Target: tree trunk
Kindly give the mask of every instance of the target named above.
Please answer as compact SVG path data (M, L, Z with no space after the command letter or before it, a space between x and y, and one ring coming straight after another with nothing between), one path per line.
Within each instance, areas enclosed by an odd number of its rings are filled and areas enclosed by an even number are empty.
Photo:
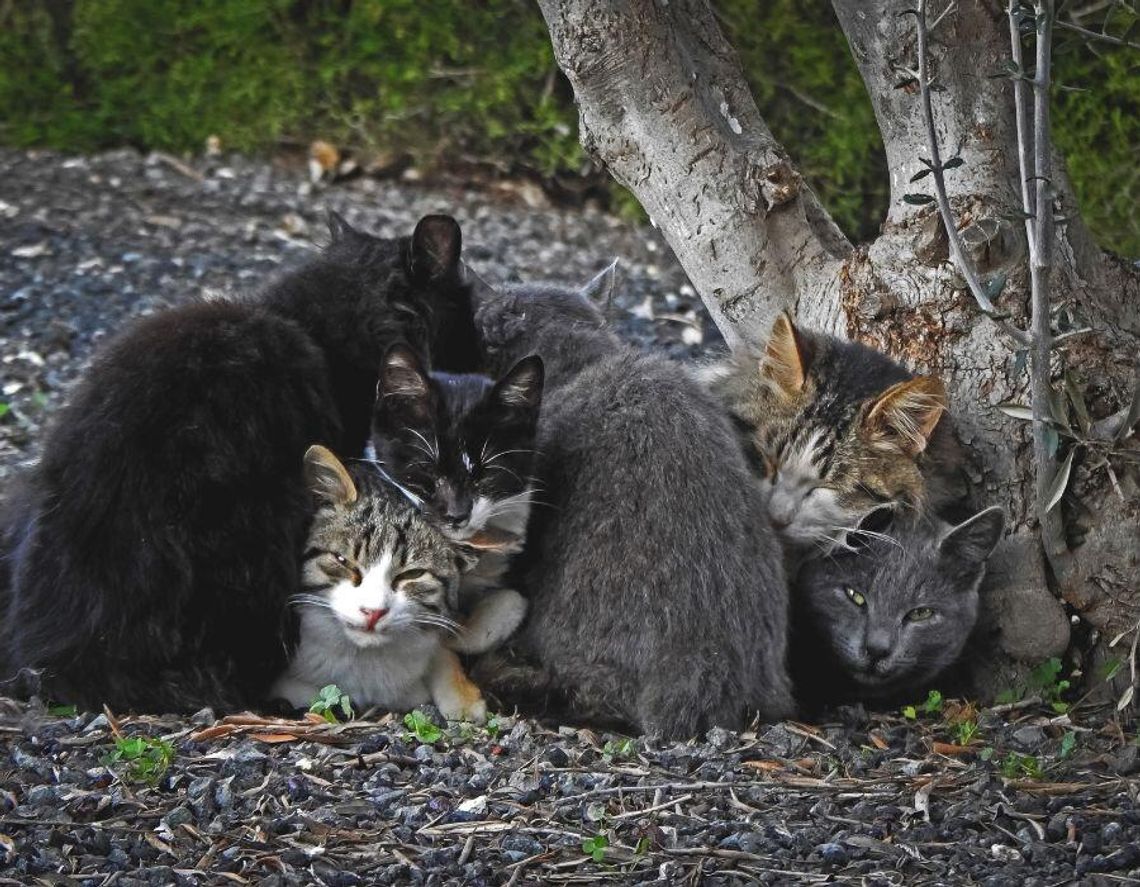
M570 79L579 105L583 145L638 197L671 245L730 345L762 338L776 310L788 306L807 324L880 347L918 371L939 373L949 384L954 420L970 457L977 499L1005 507L1013 531L993 557L986 612L1008 657L1032 664L1067 650L1071 623L1061 599L1101 636L1134 630L1140 620L1140 513L1134 436L1116 447L1131 449L1130 462L1096 445L1081 446L1063 508L1074 551L1075 581L1056 589L1043 558L1034 511L1031 426L996 409L1003 402L1029 403L1027 357L994 321L981 314L946 255L946 233L933 207L904 203L903 194L926 191L926 181L910 184L929 152L917 89L915 23L904 0L834 0L838 17L870 94L887 152L892 202L879 239L852 250L766 127L746 86L739 64L703 0L539 0L559 63ZM947 172L947 184L961 234L984 280L1000 292L996 304L1023 330L1028 324L1028 275L1023 224L1002 217L1020 205L1016 133L1009 80L991 77L1010 55L1003 9L984 2L958 5L930 33L936 126L944 157L960 156L965 164ZM1053 300L1057 332L1088 326L1093 331L1062 340L1054 352L1055 387L1062 392L1066 370L1096 421L1129 407L1140 344L1140 275L1128 264L1100 252L1080 220L1068 182L1057 175L1057 214L1071 220L1058 228Z

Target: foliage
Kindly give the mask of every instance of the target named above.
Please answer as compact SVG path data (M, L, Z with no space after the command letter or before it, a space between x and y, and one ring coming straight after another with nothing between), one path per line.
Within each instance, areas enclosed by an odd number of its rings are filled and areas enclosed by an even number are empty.
M317 697L310 705L309 711L320 715L327 721L334 724L339 721L335 710L339 708L345 719L352 719L354 713L349 696L341 691L335 684L330 684L321 688Z
M443 735L442 730L426 715L421 711L417 709L405 715L404 723L410 732L409 736L413 736L422 743L432 744L438 741Z
M609 842L605 834L600 833L582 842L582 851L590 856L594 862L599 863L603 862Z
M541 14L529 0L156 0L0 0L0 142L84 150L127 144L173 151L200 150L207 136L217 135L228 149L264 150L286 141L303 145L317 137L359 150L409 154L420 166L476 159L503 168L528 168L544 175L579 172L587 161L577 141L577 117L569 87L557 72ZM739 55L764 118L843 229L857 241L874 237L886 209L888 181L881 140L868 97L830 6L823 0L714 0L718 14ZM1102 243L1125 254L1140 255L1140 216L1133 211L1140 197L1140 83L1135 50L1063 38L1057 46L1055 75L1064 87L1056 92L1054 128L1086 219ZM630 210L633 198L616 190L615 205ZM1130 22L1117 16L1109 30L1122 34Z
M1035 756L1027 755L1011 751L1001 763L1000 769L1003 776L1009 779L1025 778L1038 779L1042 778L1044 774L1039 762Z
M904 717L910 720L916 719L919 712L926 714L935 714L941 712L943 707L943 697L941 692L937 690L930 690L925 701L916 705L908 705L903 707L901 711Z
M1030 687L1040 692L1043 699L1058 713L1064 713L1068 711L1070 705L1061 698L1069 690L1071 685L1069 680L1060 678L1062 664L1059 658L1054 657L1038 665L1031 673L1029 677L1029 683Z
M155 784L168 769L174 756L173 746L164 740L142 736L138 737L124 737L120 736L115 739L115 747L103 759L103 763L108 766L124 765L121 775L129 782Z

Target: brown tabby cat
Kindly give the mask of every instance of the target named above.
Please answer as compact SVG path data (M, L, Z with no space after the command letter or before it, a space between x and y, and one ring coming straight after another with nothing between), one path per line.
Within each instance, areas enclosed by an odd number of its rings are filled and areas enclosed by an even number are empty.
M870 510L885 504L938 512L963 500L966 490L960 470L961 458L946 412L946 398L942 383L933 376L915 376L889 357L861 344L798 328L787 313L778 316L762 354L739 353L703 376L731 413L757 474L768 482L770 516L786 542L801 550L813 546L826 550L844 544L846 535Z

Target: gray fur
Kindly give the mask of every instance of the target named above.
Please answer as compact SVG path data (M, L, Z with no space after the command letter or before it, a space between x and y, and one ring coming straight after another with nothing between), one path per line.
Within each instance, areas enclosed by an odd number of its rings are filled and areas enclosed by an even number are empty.
M500 373L526 354L541 355L548 375L537 437L539 493L531 520L521 577L531 600L531 614L515 642L516 652L541 664L542 677L581 713L611 713L645 733L673 737L692 736L715 725L738 728L757 711L765 720L788 716L793 706L786 665L787 591L779 547L734 432L722 410L677 364L622 344L581 292L546 284L529 284L482 296L476 320L493 373ZM493 690L512 685L508 674L490 670ZM595 279L586 289L604 290Z
M881 533L853 533L855 552L811 560L800 570L793 597L795 603L793 654L797 691L807 703L889 700L916 697L958 660L977 621L978 590L984 576L985 562L1000 537L1004 521L1000 508L989 508L953 527L937 519L898 518Z

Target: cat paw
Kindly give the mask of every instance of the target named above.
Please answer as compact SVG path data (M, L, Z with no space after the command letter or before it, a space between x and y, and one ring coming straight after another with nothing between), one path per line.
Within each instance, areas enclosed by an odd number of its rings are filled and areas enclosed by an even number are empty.
M516 591L503 588L489 592L478 602L464 625L462 634L448 642L451 649L470 654L482 653L502 645L522 624L527 612L529 601Z
M487 719L487 707L485 701L481 696L474 700L464 702L456 699L454 705L443 705L437 706L445 718L450 721L457 721L468 722L478 725L483 725Z

